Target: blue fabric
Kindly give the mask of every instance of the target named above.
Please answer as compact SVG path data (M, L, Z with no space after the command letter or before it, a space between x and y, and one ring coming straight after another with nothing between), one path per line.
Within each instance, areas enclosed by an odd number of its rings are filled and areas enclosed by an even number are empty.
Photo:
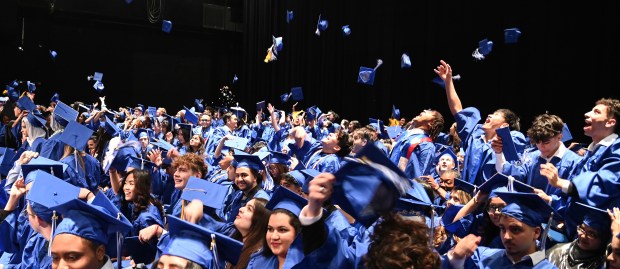
M61 132L55 134L45 141L41 147L40 156L57 161L59 161L62 157L64 153L64 149L65 143L57 139L63 133Z
M33 232L30 237L24 249L22 257L22 261L21 268L51 268L52 261L52 257L47 256L48 246L48 242L40 233Z
M510 268L534 268L539 269L558 268L545 259L533 266L530 259L513 264L511 260L505 255L505 251L502 249L495 249L484 247L478 247L470 259L465 264L464 268L481 268L485 269ZM442 264L442 268L452 268L446 259Z
M32 145L27 141L24 142L21 147L25 150L23 151L28 151L41 152L43 144L45 143L46 139L42 137L38 137L33 141Z
M228 134L233 135L235 133L226 126L227 125L223 125L218 127L213 131L213 134L210 140L206 146L205 154L213 154L215 151L221 139ZM228 147L224 146L223 149L228 149Z
M340 169L342 159L335 154L327 154L322 152L322 145L320 141L315 141L310 148L308 152L304 158L304 162L306 168L310 168L315 169L321 172L333 173Z
M63 179L64 178L70 183L76 186L86 188L92 191L98 190L97 189L101 180L101 166L98 160L91 156L87 154L83 156L84 164L84 169L82 169L78 161L78 166L76 169L76 163L75 156L72 154L60 160L60 162L68 165L65 171Z
M247 202L255 198L262 198L266 200L270 200L270 196L263 190L257 185L254 190L250 191L248 197L244 197L244 193L241 191L237 191L234 195L230 206L226 207L225 212L225 216L226 216L225 220L228 222L233 222L235 219L239 211L239 209L247 204Z

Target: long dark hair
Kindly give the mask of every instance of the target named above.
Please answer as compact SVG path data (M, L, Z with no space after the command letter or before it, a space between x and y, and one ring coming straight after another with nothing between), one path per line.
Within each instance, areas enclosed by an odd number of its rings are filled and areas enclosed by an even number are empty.
M121 196L121 208L125 210L124 213L128 209L131 202L126 200L125 195L122 189L126 183L127 178L129 175L133 175L134 181L134 195L135 199L132 202L134 206L133 208L132 217L131 221L135 220L141 212L146 210L149 205L152 204L157 208L161 216L164 216L162 204L157 200L153 198L150 194L151 190L151 176L147 170L135 169L127 173L128 174L123 177L122 182L120 187L121 189L117 191Z
M272 216L276 214L284 214L288 216L289 218L289 224L295 229L295 233L297 237L301 232L302 227L297 215L296 215L289 211L285 209L276 209L271 212L268 219ZM270 248L269 247L267 240L264 240L263 245L263 250L262 254L267 257L273 256L274 255Z
M246 268L252 254L262 248L267 228L270 211L264 207L268 200L261 198L254 198L254 211L251 220L251 224L249 232L246 236L238 262L235 266L229 263L226 268L228 269L237 268ZM243 241L243 237L239 231L236 229L231 237L236 240Z

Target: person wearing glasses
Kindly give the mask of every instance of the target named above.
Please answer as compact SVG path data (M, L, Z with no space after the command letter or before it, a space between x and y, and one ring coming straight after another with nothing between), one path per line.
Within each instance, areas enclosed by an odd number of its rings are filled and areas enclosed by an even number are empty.
M586 268L602 268L605 261L605 253L607 244L610 240L612 235L610 227L611 220L606 211L577 202L566 212L576 220L583 220L577 227L577 238L573 241L568 243L558 244L547 251L547 257L549 261L561 269Z
M203 137L205 141L208 141L209 139L213 133L214 129L212 126L212 120L211 115L207 114L203 114L200 118L199 122L199 126L195 127L193 131L195 135L196 134L199 134Z

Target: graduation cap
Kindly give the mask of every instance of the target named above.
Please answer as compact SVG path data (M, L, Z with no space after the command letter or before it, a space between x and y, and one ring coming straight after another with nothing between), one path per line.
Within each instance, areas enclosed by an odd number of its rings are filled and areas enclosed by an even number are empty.
M288 155L280 152L274 151L269 151L270 155L269 163L278 164L290 165L291 161L291 156Z
M28 176L32 171L39 170L45 171L53 176L58 177L63 177L65 171L68 165L67 164L56 161L40 156L36 158L32 158L28 163L21 165L22 174L25 179L26 177L26 185L28 182Z
M387 129L386 130L388 135L391 139L394 139L399 136L402 132L402 127L400 126L389 126L385 128Z
M130 256L134 263L139 264L150 264L154 260L156 256L157 248L154 244L142 243L137 235L123 238L122 252L122 256L126 257Z
M168 20L163 20L162 23L162 31L166 33L170 33L172 28L172 22Z
M191 136L192 132L192 125L190 124L183 123L179 123L177 124L178 128L179 129L183 129L187 131Z
M246 113L245 109L242 108L238 106L234 106L236 107L231 107L230 110L236 115L238 119L244 119L247 113Z
M35 171L25 176L29 182L34 182L26 196L26 199L30 201L31 207L35 213L49 223L52 223L53 212L49 209L77 198L80 192L80 188L66 182L61 179L43 171Z
M53 50L49 50L50 55L53 60L57 57L58 53L57 52Z
M315 169L309 168L306 169L303 169L299 170L305 177L305 182L309 182L314 178L320 174L322 172ZM309 184L304 184L302 187L302 191L306 193L309 193Z
M93 87L97 92L101 93L103 89L104 91L105 85L100 81L95 81L94 85L93 83Z
M256 105L256 110L259 111L264 111L265 109L265 101L263 100L264 101L257 102Z
M294 16L294 15L293 11L289 10L287 10L286 15L286 22L289 23L293 20Z
M394 104L392 110L392 112L391 117L392 115L392 118L396 119L400 119L401 116L400 109L396 108Z
M473 220L473 214L469 214L458 220L459 221L454 221L454 219L458 213L465 205L451 205L446 208L442 216L442 222L444 227L448 233L453 234L461 238L466 236L470 233Z
M532 227L538 227L547 222L552 214L556 215L553 208L546 202L536 194L532 193L510 192L495 192L507 205L502 209L501 213L514 218Z
M224 201L226 197L227 193L227 187L223 185L211 182L200 178L193 177L189 178L188 182L181 195L181 198L187 201L191 201L197 199L201 201L203 205L214 209L221 209L224 205Z
M174 147L173 145L162 139L158 139L149 143L159 148L162 150L168 151Z
M298 185L303 189L306 184L306 175L305 175L298 170L295 170L287 172L287 174L294 178Z
M451 147L446 147L443 151L436 156L435 160L435 164L436 164L440 163L440 159L445 155L449 155L453 160L453 161L456 165L458 161L457 156L454 152Z
M236 74L235 74L232 81L232 84L234 84L239 80Z
M40 128L44 128L47 122L43 117L38 110L34 110L33 112L29 113L28 114L26 117L31 126Z
M424 217L423 222L427 224L431 229L438 226L440 220L436 211L438 209L443 210L443 206L438 206L431 203L418 201L416 200L404 198L399 198L394 209L395 212L402 216L407 217Z
M51 97L50 102L58 103L60 101L59 96L59 94L57 93L53 93L55 94Z
M202 103L203 100L201 99L195 99L194 101L194 105L196 112L202 113L203 111L204 113L204 105Z
M185 112L185 116L184 116L187 121L193 123L194 125L198 125L198 117L196 114L186 107L184 107Z
M566 142L572 140L573 138L568 126L566 125L568 124L564 123L562 131L562 142Z
M89 204L79 199L73 199L69 201L51 208L62 214L63 219L58 225L53 237L63 234L72 234L94 242L98 244L108 244L110 236L117 232L124 233L129 232L132 228L131 223L117 210L113 210L115 206L110 207L103 204L101 202L95 201ZM95 199L96 201L98 196L100 201L103 199L107 199L103 193L99 192ZM106 201L111 204L110 200Z
M86 145L88 140L91 136L93 134L93 130L89 128L74 121L70 121L67 125L63 133L58 137L59 141L63 142L68 145L79 151L83 150Z
M469 182L458 179L454 179L455 188L457 188L462 190L468 193L473 196L475 193L477 186L470 183Z
M294 87L292 88L291 89L291 95L293 100L296 101L300 101L304 99L303 94L302 87Z
M127 171L129 167L131 167L137 169L145 170L151 172L152 172L155 167L157 167L157 165L149 160L143 159L137 156L130 156L130 158L127 164L127 168L123 171Z
M157 108L155 107L150 106L148 107L147 108L147 114L152 117L156 117L157 113Z
M14 165L13 160L16 154L14 150L9 148L4 147L0 147L0 174L6 176L10 170L11 170Z
M30 93L35 93L37 88L35 83L28 81L26 83L27 87L27 91Z
M278 37L272 36L272 43L273 47L272 51L277 55L281 50L282 52L283 46L283 39L282 37Z
M372 68L366 67L361 66L358 73L358 77L357 82L363 84L371 85L371 87L374 83L376 69L381 66L383 62L380 58L379 60L378 58L376 67Z
M516 191L526 193L534 193L534 188L531 186L514 179L513 177L505 175L501 173L497 173L483 183L478 187L479 190L488 193L497 192L499 187L503 189L499 191L507 190L505 191Z
M315 32L316 35L320 36L321 31L325 31L327 29L328 25L328 21L321 18L321 14L320 13L317 24L317 28Z
M373 126L377 131L379 138L384 139L388 138L389 136L390 135L386 132L384 123L382 120L371 118L369 118L369 125Z
M130 143L125 143L127 144L118 145L116 149L115 148L111 155L112 161L108 165L104 165L104 170L107 172L110 167L114 168L118 171L126 171L126 168L129 167L129 162L131 162L131 157L137 157L138 153L135 147Z
M401 68L410 68L411 66L411 61L409 55L407 53L403 53L401 57Z
M307 111L306 116L307 114L307 119L310 120L318 118L318 117L322 112L317 106L313 106L307 109Z
M30 111L34 111L36 110L36 106L33 102L28 96L24 95L17 100L16 104L19 109L24 110Z
M225 235L214 232L195 224L183 220L171 215L166 216L168 221L170 237L170 241L161 251L161 255L168 255L180 257L191 261L200 265L204 268L210 268L214 262L224 264L220 259L226 260L232 264L236 264L244 244Z
M506 161L511 162L517 161L519 160L519 156L517 152L516 147L512 138L511 132L508 126L505 127L497 128L496 133L502 140L503 154L506 160Z
M269 201L265 206L268 210L284 209L289 211L295 215L298 216L304 206L305 206L309 203L306 199L299 195L286 188L277 188Z
M569 209L565 210L571 219L575 223L580 225L582 223L588 226L593 229L598 231L601 236L606 239L610 238L611 234L610 226L611 224L611 220L607 212L607 211L588 205L578 202L570 204ZM603 243L607 240L602 240Z
M77 118L79 113L71 107L60 101L58 101L55 107L53 112L54 114L54 120L58 123L63 126L67 126L67 124L71 121L75 121Z
M230 148L238 149L243 151L247 147L249 140L249 139L243 137L239 137L235 136L234 139L226 140L224 143L224 145Z
M265 167L261 160L259 156L255 155L233 155L234 159L237 163L236 168L241 168L246 167L257 171L266 169L265 168Z
M473 57L478 60L482 60L483 59L492 51L493 43L493 42L487 39L484 39L480 41L479 42L478 48L472 53L472 57Z
M118 135L122 132L121 131L115 123L106 116L105 124L103 126L106 133L113 137Z
M351 30L349 26L350 25L344 25L343 27L342 25L342 30L343 36L349 36L351 34Z
M357 153L356 157L361 159L366 163L353 161L346 162L339 170L334 173L336 180L332 197L333 202L338 205L365 226L372 224L379 216L382 213L390 211L395 205L399 197L406 193L407 189L411 188L411 184L407 178L402 176L403 172L394 165L381 150L377 149L374 143L368 143L361 151Z
M504 30L504 40L506 44L512 44L517 43L519 38L521 34L521 31L517 28L510 28Z

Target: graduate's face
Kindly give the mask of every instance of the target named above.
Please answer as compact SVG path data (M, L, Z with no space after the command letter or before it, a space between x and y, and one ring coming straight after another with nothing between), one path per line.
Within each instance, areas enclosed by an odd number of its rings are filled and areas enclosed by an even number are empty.
M275 213L270 216L267 229L266 237L269 247L274 255L280 257L285 257L291 244L295 240L296 232L294 228L290 223L290 217L284 213Z
M201 143L200 140L200 136L198 135L193 135L191 139L189 144L191 145L189 146L195 147L199 147Z
M139 140L142 147L145 148L147 147L149 143L149 139L148 136L142 136L144 137L140 137Z
M200 124L203 127L207 127L211 126L212 122L211 117L207 115L205 115L201 117Z
M240 208L239 212L234 221L234 224L237 229L242 235L243 236L247 235L249 233L251 225L252 225L252 218L254 213L255 205L255 199L251 199L245 206Z
M353 138L353 144L351 150L352 153L355 153L362 149L366 144L367 143L367 139L357 135L354 135Z
M610 247L611 248L607 257L607 267L605 268L612 269L620 269L620 240L618 237L614 236L613 235Z
M504 214L501 218L499 227L501 239L507 253L513 260L517 260L536 251L536 241L540 234L541 230L540 226L535 228L528 225Z
M85 239L72 234L63 233L55 236L52 245L52 268L91 269L99 269L102 267L105 260L105 247L101 245L94 249L90 246L91 243Z
M551 138L540 141L536 141L536 145L537 149L541 152L541 156L543 156L547 158L551 157L557 150L562 142L561 141L561 134L552 137Z
M326 149L333 149L333 148L338 146L338 138L336 133L329 133L329 135L321 140L323 148Z
M482 127L483 130L494 130L503 126L504 125L508 126L507 125L506 120L504 116L501 112L495 112L492 114L488 115Z
M243 191L248 191L255 187L257 184L257 178L252 173L250 168L246 167L238 167L240 168L236 168L235 175L235 183L240 190Z
M437 165L438 172L441 172L449 170L453 170L455 167L455 162L451 155L447 154L445 154L441 156Z
M176 169L174 173L174 180L175 188L178 189L184 189L190 177L191 176L195 176L195 175L192 169L191 169L185 165L179 165Z
M494 197L490 199L487 213L488 213L490 218L492 222L495 226L499 226L500 222L501 211L506 205L506 204L501 198L497 197Z
M584 224L579 225L577 230L578 232L578 239L577 243L580 248L587 251L594 251L599 250L602 243L598 231Z
M188 264L188 260L185 259L177 256L168 255L166 254L167 255L162 255L159 259L157 263L157 269L181 269L186 268L187 264Z
M129 201L133 201L135 197L135 184L134 177L132 173L130 173L126 178L125 183L123 186L124 196L125 194L125 200Z
M612 129L615 124L615 119L609 118L607 111L608 107L602 104L598 104L590 111L585 114L585 125L583 129L585 134L586 135L595 138L601 139L608 135L609 130L610 126Z
M22 119L21 130L22 137L28 137L28 135L26 123L25 118L23 121Z

